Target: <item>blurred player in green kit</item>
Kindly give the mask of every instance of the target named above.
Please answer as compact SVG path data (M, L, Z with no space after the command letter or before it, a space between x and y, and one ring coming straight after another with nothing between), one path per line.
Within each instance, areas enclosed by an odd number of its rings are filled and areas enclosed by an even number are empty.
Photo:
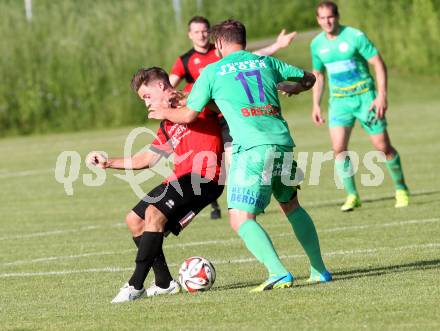
M227 20L216 25L212 30L215 45L221 57L219 61L205 67L190 93L185 107L178 109L150 107L149 118L167 119L175 123L189 123L197 119L199 113L212 99L218 107L229 125L232 142L232 160L227 179L228 192L227 199L231 226L244 242L249 251L266 267L270 277L253 291L261 291L292 286L293 277L280 260L269 236L256 219L268 205L273 194L284 212L297 238L306 252L310 262L310 281L327 282L333 278L327 270L322 259L318 236L313 222L309 215L299 204L296 185L293 180L296 172L296 163L293 159L293 147L295 146L286 122L282 117L277 88L285 81L292 81L293 85L284 84L284 88L290 88L288 93L295 94L311 89L315 81L314 75L272 57L255 55L244 50L246 46L246 30L242 23L234 20Z
M347 193L347 198L340 210L349 211L361 206L361 201L355 185L353 169L350 159L347 155L348 143L356 118L369 136L374 147L386 155L386 165L395 187L396 208L409 206L409 191L405 182L399 154L391 144L387 129L385 114L387 107L387 74L385 64L375 47L363 32L352 27L340 25L338 8L336 4L331 1L323 1L316 8L317 21L323 31L312 40L311 49L313 72L316 77L316 82L313 88L313 104L312 119L318 126L324 123L320 105L324 89L324 71L326 71L329 81L329 128L332 145L335 156L335 167ZM369 71L368 64L373 66L377 82L377 90L374 81Z

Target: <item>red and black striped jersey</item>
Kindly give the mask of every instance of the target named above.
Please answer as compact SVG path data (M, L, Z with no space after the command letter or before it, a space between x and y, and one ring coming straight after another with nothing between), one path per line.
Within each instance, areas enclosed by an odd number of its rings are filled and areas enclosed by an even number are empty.
M219 60L219 58L216 53L216 49L214 45L210 44L209 50L205 53L201 53L197 51L193 48L186 53L180 56L176 61L173 66L170 73L176 75L187 82L183 90L186 92L190 92L195 81L196 81L204 67Z

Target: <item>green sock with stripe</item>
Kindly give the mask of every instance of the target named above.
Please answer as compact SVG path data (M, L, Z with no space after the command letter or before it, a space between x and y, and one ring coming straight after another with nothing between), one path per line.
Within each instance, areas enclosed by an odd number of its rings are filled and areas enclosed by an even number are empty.
M241 224L238 230L238 234L244 242L247 248L255 257L259 262L264 264L270 275L279 275L287 273L289 271L285 268L276 252L272 242L266 231L253 219L249 219Z
M399 154L398 155L397 151L392 160L386 160L386 162L385 163L396 190L408 190L405 181L401 164L401 162Z
M349 157L348 156L343 160L335 160L335 165L336 171L343 184L345 191L349 194L358 195L358 194L355 183L353 169L352 164Z

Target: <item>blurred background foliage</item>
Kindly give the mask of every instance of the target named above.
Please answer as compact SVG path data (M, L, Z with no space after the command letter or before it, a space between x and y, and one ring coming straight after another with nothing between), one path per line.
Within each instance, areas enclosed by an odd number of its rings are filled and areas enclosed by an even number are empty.
M131 77L140 67L159 66L169 69L176 58L192 46L187 37L187 21L194 15L204 15L213 23L229 18L239 19L247 25L249 39L273 37L283 28L290 30L304 31L317 28L314 9L318 1L288 0L226 0L222 1L200 0L94 0L32 0L32 20L26 20L24 0L1 0L0 5L0 70L2 81L0 85L0 136L109 127L145 123L145 115L142 104L129 88ZM388 66L403 72L440 75L440 0L339 0L341 22L363 29L383 54Z

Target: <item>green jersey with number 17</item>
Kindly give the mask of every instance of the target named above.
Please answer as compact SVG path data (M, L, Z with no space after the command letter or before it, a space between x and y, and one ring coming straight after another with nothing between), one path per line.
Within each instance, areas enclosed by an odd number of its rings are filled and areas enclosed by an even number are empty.
M296 81L304 76L304 71L272 57L259 56L246 51L237 51L204 68L201 74L195 83L187 101L187 108L200 112L210 100L214 100L228 123L234 147L246 149L256 146L269 144L289 146L293 147L294 143L289 131L288 125L281 115L280 103L277 90L277 83L284 81Z

